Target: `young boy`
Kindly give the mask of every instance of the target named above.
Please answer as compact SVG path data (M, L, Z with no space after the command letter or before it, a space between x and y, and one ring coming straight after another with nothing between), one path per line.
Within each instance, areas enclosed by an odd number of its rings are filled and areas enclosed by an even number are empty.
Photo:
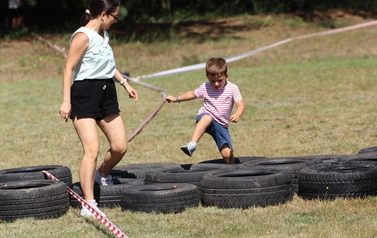
M237 123L244 112L245 106L240 92L237 85L228 81L227 64L225 60L221 58L211 58L206 63L206 75L209 82L203 83L200 87L193 91L189 91L177 97L171 96L166 97L167 102L178 102L191 100L199 98L204 98L203 106L199 110L196 119L196 125L190 141L187 145L181 147L181 150L188 155L191 156L196 149L198 142L205 132L213 137L226 164L234 164L235 162L231 140L228 128L229 121ZM234 103L237 109L235 113L231 115Z

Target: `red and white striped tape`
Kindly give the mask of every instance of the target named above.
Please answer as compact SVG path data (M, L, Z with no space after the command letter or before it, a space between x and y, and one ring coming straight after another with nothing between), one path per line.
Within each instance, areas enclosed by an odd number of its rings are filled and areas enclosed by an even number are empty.
M126 235L118 228L107 218L103 216L98 212L96 208L93 207L75 192L70 188L67 185L68 190L68 194L69 193L82 204L82 206L86 207L95 217L119 238L128 238L128 236ZM44 174L53 180L59 180L54 176L50 173L46 171L42 171Z

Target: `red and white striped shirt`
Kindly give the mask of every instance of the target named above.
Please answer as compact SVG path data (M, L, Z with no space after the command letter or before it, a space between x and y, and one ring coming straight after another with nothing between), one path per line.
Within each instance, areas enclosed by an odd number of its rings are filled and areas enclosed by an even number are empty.
M228 125L234 103L242 100L241 94L237 85L228 81L224 87L218 89L212 86L210 82L205 82L198 88L193 92L197 98L204 98L203 106L199 109L198 114L207 113L216 121L220 124L225 128L228 128Z

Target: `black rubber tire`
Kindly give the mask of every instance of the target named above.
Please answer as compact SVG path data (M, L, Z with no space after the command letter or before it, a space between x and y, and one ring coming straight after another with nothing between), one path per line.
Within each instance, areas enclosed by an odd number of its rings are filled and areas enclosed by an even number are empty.
M360 154L363 153L377 153L377 146L375 147L369 147L361 149L358 153Z
M377 162L377 154L363 153L359 154L355 154L357 155L351 157L351 155L349 160L352 161L358 161L373 162Z
M240 170L241 169L245 169L258 166L258 167L268 169L279 170L287 172L291 174L292 176L292 182L293 190L296 194L297 193L299 188L298 185L298 174L301 169L311 165L315 163L321 163L321 160L305 160L301 159L285 158L274 158L272 159L268 159L264 161L255 163L250 162L239 165Z
M322 155L311 155L303 156L302 160L303 159L305 159L313 161L315 163L329 163L334 162L341 161L346 159L347 155L341 154L326 154Z
M121 204L122 210L127 210L135 212L145 212L152 213L150 212L163 213L176 213L181 212L190 207L195 207L199 205L200 199L199 191L196 185L186 183L164 183L160 184L150 184L132 187L124 191L123 191Z
M68 167L64 166L56 165L44 165L42 166L35 166L15 168L0 170L0 183L4 183L12 181L36 180L50 179L46 175L41 172L44 170L50 173L69 186L72 184L72 176L71 171Z
M201 181L201 201L204 206L216 206L222 208L236 208L263 207L283 204L293 199L292 179L290 174L282 171L258 168L250 168L248 169L243 169L210 173L204 176Z
M316 163L326 163L335 162L339 160L344 160L347 156L348 155L340 154L321 154L317 155L306 155L302 156L286 157L280 157L270 158L273 159L289 159L304 160L313 161Z
M332 200L336 198L363 198L369 196L373 196L377 195L377 164L373 162L350 160L348 161L344 161L320 164L310 166L301 170L299 174L299 196L305 199L311 199Z
M235 158L236 164L243 164L243 163L251 161L255 162L264 161L262 160L268 159L268 157L252 156L246 156L244 157L237 157ZM213 160L208 160L200 162L198 163L211 163L220 164L224 164L224 160L222 159L215 159Z
M169 167L177 167L181 165L177 163L141 163L139 164L120 165L115 167L114 167L112 171L110 173L113 177L114 178L134 178L142 180L144 180L145 176L145 173L159 169Z
M47 219L60 217L67 213L69 209L69 195L67 191L67 185L61 181L49 180L27 180L25 181L16 181L0 184L0 220L7 221L13 221L22 218L26 218Z
M194 164L190 166L186 165L179 167L173 167L163 168L155 171L149 172L145 174L145 182L148 183L190 183L195 185L199 187L200 185L200 181L205 174L216 171L223 170L233 170L238 168L232 165L220 164Z
M123 191L128 189L133 186L137 186L145 184L143 180L134 179L130 178L120 178L118 179L113 179L114 185L105 186L96 184L94 186L94 195L95 199L98 204L98 207L115 207L120 206L122 194ZM79 196L83 197L83 193L81 188L80 181L71 185L71 189L76 192ZM81 207L81 203L77 201L74 197L71 197L70 201L71 207Z

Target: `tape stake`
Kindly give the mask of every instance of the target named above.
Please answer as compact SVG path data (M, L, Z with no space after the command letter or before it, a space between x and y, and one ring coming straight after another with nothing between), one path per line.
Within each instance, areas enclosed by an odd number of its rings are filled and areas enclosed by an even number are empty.
M128 236L126 235L118 228L107 218L103 216L98 212L96 208L93 207L88 203L80 196L77 193L67 186L67 192L69 193L85 207L103 224L111 231L112 231L114 235L119 238L128 238ZM50 173L46 171L42 171L45 175L49 177L50 179L59 181L57 178Z

